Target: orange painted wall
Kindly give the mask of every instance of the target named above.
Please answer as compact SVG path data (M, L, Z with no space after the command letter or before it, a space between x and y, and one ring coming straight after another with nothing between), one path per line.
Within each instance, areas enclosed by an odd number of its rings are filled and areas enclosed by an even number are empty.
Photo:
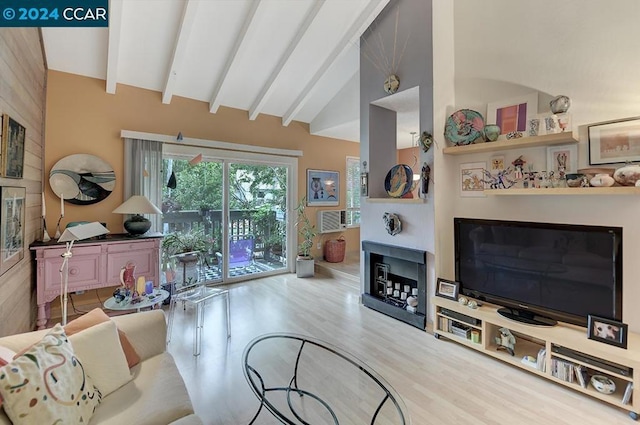
M56 71L48 71L44 170L46 176L58 160L68 155L80 153L92 154L102 158L113 166L117 179L116 188L108 198L94 205L84 206L65 204L65 217L62 221L63 225L71 221L87 220L105 222L111 231L117 233L123 232L121 215L110 213L123 201L124 155L120 130L128 130L171 135L181 132L187 137L303 151L303 155L299 160L299 199L304 195L307 168L334 170L341 173L341 194L346 192L345 176L346 156L359 156L360 147L358 143L310 135L308 124L294 121L286 128L278 116L261 115L254 121L249 120L247 111L223 107L215 114L211 114L207 103L174 96L170 105L162 104L161 93L118 84L116 95L106 94L105 81ZM46 184L47 223L50 234L55 233L55 224L60 212L60 201ZM347 243L347 251L359 251L359 229L349 229L344 232ZM308 207L307 211L310 219L315 223L317 208ZM345 208L345 199L342 195L339 208ZM319 259L321 255L314 245L314 256Z

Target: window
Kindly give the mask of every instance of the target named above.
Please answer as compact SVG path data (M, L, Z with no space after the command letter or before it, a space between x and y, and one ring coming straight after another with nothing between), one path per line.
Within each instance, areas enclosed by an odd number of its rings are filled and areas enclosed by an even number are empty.
M347 218L346 223L348 227L358 227L360 224L360 161L358 157L346 157L346 204Z

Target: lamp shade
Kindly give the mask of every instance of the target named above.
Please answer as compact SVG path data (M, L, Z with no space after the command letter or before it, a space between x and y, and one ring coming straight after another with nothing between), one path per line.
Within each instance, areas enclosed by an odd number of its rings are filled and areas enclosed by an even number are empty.
M148 200L145 196L141 195L134 195L114 210L113 209L113 213L122 214L162 214L161 210Z
M151 222L140 214L162 214L161 210L159 209L144 196L140 195L134 195L113 211L113 213L124 214L134 214L122 224L130 235L135 236L143 235L145 233L151 228Z

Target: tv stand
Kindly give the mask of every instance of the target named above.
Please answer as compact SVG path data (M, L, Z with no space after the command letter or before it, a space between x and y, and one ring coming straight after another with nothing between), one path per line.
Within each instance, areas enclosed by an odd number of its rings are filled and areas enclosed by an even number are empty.
M497 313L506 318L520 322L532 325L541 326L553 326L557 325L557 321L553 319L543 316L537 315L534 313L524 310L504 307L497 309Z
M434 336L439 339L447 339L539 376L556 384L562 385L626 411L633 420L637 419L640 413L640 386L636 375L640 376L640 334L628 333L628 350L588 339L586 328L560 322L555 326L531 326L528 321L520 321L527 315L520 315L515 321L503 316L499 307L486 303L476 309L472 309L453 300L435 296L430 299L435 308ZM617 388L612 394L605 394L597 391L590 382L592 375L602 375L612 380ZM517 340L513 351L501 349L500 343L501 328L509 329Z

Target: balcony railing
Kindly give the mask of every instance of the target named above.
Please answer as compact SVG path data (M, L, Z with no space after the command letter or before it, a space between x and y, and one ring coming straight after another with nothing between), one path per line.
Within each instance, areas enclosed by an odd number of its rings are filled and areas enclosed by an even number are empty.
M269 241L279 240L283 242L285 234L278 235L279 223L274 212L269 212L266 216L256 210L229 210L229 237L253 235L256 241L255 252L257 257L264 256ZM207 236L212 239L213 243L209 251L211 257L215 257L215 253L222 251L222 210L200 209L202 210L187 210L175 212L164 212L163 217L163 230L165 234L178 231L188 231L195 228L202 228ZM262 217L256 220L258 216Z

